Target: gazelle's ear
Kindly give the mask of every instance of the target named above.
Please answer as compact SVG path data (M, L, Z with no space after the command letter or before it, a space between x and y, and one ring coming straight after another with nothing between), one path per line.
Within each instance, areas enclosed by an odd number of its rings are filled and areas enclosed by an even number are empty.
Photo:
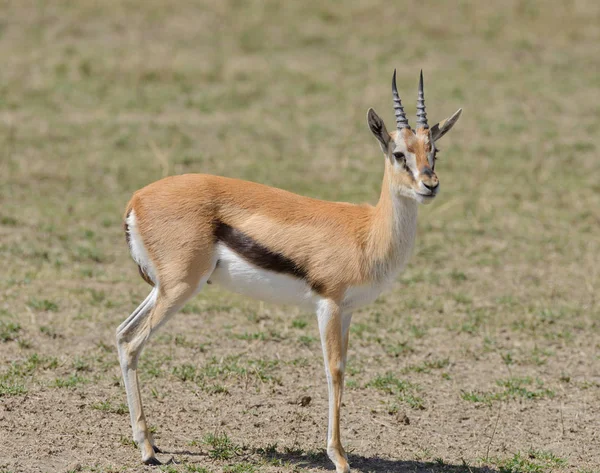
M431 134L434 141L436 141L446 134L454 125L458 120L462 112L462 108L457 111L451 117L435 125L431 129Z
M382 149L383 153L387 155L388 151L388 146L391 138L387 130L383 121L376 113L371 107L367 114L367 119L370 130L377 139Z

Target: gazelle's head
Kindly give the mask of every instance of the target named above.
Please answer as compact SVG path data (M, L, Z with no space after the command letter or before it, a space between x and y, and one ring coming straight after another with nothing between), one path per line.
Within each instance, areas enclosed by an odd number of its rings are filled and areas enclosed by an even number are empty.
M436 152L437 154L436 142L454 126L461 114L461 108L449 118L429 128L425 108L422 70L420 76L417 106L417 118L415 131L409 125L396 86L396 71L394 70L392 85L393 98L397 130L389 134L383 121L371 107L368 112L367 117L370 130L378 140L386 159L386 168L391 179L392 192L411 198L421 203L430 203L439 191L439 180L435 172Z

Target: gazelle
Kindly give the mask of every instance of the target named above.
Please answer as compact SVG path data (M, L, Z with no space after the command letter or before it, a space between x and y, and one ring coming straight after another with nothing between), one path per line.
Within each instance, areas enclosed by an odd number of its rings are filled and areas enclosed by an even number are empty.
M149 295L117 329L117 343L135 442L139 445L144 464L160 464L154 453L161 451L155 446L143 412L137 374L138 357L150 336L209 282L261 300L296 305L316 311L322 345L329 396L327 451L338 472L349 472L347 457L340 440L340 413L351 316L354 310L373 301L406 265L413 248L416 233L417 203L430 203L438 193L439 182L435 172L436 142L451 129L461 115L461 109L444 121L429 128L425 109L422 71L419 83L416 130L410 128L397 90L394 70L392 89L397 129L390 133L373 109L368 110L367 121L383 152L385 169L380 197L376 206L321 201L260 184L212 175L192 174L169 177L153 183L135 193L126 208L124 226L130 251L144 280L153 287Z

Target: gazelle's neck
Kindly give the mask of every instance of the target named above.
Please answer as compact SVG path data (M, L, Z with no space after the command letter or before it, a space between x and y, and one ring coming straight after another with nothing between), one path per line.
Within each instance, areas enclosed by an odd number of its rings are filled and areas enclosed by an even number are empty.
M415 200L400 195L392 191L390 184L390 176L386 165L379 202L375 207L368 244L369 257L373 264L372 270L376 279L384 278L402 269L407 262L412 252L415 240L417 224L418 204Z

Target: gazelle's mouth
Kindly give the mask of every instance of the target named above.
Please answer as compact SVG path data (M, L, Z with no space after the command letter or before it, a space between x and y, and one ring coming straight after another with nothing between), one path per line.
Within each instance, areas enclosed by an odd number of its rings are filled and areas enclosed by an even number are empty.
M428 194L420 193L422 192L416 192L415 190L415 199L420 203L426 205L432 202L435 198L437 194L437 192Z

